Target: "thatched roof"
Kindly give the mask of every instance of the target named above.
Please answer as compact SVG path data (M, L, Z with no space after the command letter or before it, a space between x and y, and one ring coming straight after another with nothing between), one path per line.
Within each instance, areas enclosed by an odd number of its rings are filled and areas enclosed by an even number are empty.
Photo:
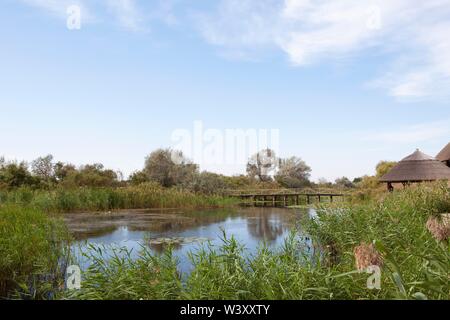
M450 180L450 168L440 161L417 150L417 151L402 160L388 173L381 178L380 181L385 182L418 182L423 181L446 180Z
M450 159L450 143L448 143L446 147L436 156L436 159L440 161L449 161Z

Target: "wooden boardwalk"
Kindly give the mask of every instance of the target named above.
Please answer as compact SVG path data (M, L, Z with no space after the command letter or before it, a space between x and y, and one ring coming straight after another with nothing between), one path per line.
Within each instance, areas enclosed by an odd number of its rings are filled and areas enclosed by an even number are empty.
M295 205L300 205L300 200L304 198L307 204L311 204L312 200L316 199L320 202L324 199L329 199L331 203L337 198L341 198L345 197L345 193L330 192L332 191L325 192L309 190L287 189L275 190L266 190L244 191L232 191L226 195L232 197L236 197L242 199L244 203L252 203L255 205L263 204L262 205L282 206Z

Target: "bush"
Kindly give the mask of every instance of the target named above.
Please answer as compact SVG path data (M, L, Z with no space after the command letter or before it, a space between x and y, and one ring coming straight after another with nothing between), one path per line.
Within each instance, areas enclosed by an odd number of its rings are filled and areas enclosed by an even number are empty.
M192 181L188 182L184 187L189 190L193 192L208 195L220 194L224 192L224 190L228 189L228 185L224 180L223 176L213 173L207 172L203 172L194 175Z

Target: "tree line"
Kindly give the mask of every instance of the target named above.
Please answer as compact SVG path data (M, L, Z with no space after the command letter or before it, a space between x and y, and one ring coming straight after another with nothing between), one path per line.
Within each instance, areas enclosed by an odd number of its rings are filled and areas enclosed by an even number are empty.
M369 186L377 184L377 178L368 176L355 179L351 181L345 177L340 178L331 183L321 178L317 184L310 181L311 169L300 157L278 158L273 150L265 149L250 157L246 167L246 175L227 176L200 170L199 166L187 158L181 151L169 149L156 149L146 157L143 169L133 173L125 180L121 172L105 168L102 164L97 163L78 166L68 163L54 161L54 157L49 155L35 159L31 163L11 161L0 158L0 189L10 189L24 187L39 189L49 189L57 187L71 188L82 187L118 187L130 185L137 185L150 182L155 182L166 188L177 187L207 194L213 193L227 189L266 188L282 188L327 187L354 188L358 186ZM381 176L391 168L394 163L382 162L377 166L377 176Z
M64 187L75 187L90 186L94 187L117 186L120 182L120 177L121 173L109 169L105 169L102 164L90 164L77 167L72 164L60 162L55 162L52 154L33 160L30 164L26 162L7 161L3 158L0 158L0 189L6 189L17 188L26 186L38 189L47 189L60 185Z

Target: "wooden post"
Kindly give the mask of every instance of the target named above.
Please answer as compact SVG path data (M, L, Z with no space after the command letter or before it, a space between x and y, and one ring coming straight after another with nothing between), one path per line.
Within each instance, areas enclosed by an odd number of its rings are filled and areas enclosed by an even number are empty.
M282 198L284 198L284 205L286 208L287 204L287 196L286 195Z
M321 197L322 196L318 195L318 200L320 204L321 201Z
M273 207L276 207L276 198L275 194L272 198L273 203Z
M388 182L387 187L387 188L389 192L393 192L394 190L394 188L391 182Z
M307 196L307 203L308 205L311 204L310 196L308 194Z
M300 205L299 204L299 195L296 195L296 206Z

